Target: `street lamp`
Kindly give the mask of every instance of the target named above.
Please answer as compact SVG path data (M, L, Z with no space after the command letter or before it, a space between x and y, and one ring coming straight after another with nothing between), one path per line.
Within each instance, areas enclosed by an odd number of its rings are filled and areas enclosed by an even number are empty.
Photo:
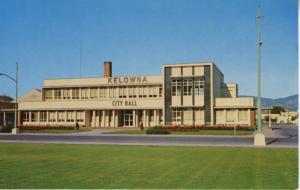
M260 52L262 44L261 39L261 29L260 31L261 18L262 18L260 14L260 3L258 6L258 14L257 18L258 22L258 60L258 87L257 106L257 126L258 130L254 138L254 145L260 146L264 146L266 145L265 141L265 137L263 133L262 132L261 113L261 58L261 54Z
M17 129L18 117L18 63L16 63L16 77L15 79L12 77L6 74L2 73L0 73L0 76L4 76L12 80L15 84L15 110L14 125L14 129L12 129L12 134L18 134L19 132L18 127Z

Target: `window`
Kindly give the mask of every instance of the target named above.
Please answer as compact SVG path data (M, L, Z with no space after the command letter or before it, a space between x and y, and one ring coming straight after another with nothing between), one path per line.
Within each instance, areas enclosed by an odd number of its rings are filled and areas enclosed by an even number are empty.
M29 122L29 112L23 112L22 116L23 120L23 122Z
M76 112L77 116L76 115L77 122L84 122L84 112L82 111L78 111Z
M140 86L138 90L139 96L139 98L143 98L147 97L147 87L145 86L141 86L141 88Z
M69 89L63 89L63 99L71 99L71 90Z
M129 94L129 98L136 98L136 87L130 87L128 88Z
M127 88L125 87L120 87L119 90L119 98L126 98L127 96L127 92L126 94Z
M172 88L172 96L181 96L181 81L179 80L172 80L172 84L171 82Z
M194 95L197 96L204 95L204 81L200 79L196 79L194 82Z
M60 111L56 114L58 114L58 122L64 122L65 120L65 112L61 111Z
M89 97L88 93L89 95L89 89L88 88L84 88L82 89L81 90L81 99L88 99Z
M45 111L41 111L40 114L40 122L46 122L47 118L47 112Z
M90 95L91 99L97 99L98 97L98 89L96 88L91 88L90 91Z
M163 91L161 85L159 88L159 97L162 97Z
M62 96L61 89L55 89L54 92L54 99L61 99L61 94Z
M248 110L246 109L242 109L237 112L239 112L238 117L239 117L239 121L245 122L248 121Z
M190 79L186 80L184 80L183 85L184 90L183 95L186 96L191 96L192 94L192 89L193 87L192 80Z
M52 99L52 89L45 89L44 93L45 91L45 98L46 100L51 99Z
M106 88L100 88L99 91L99 97L102 99L107 97L106 92Z
M193 110L191 109L186 109L184 110L183 111L183 123L186 124L193 124Z
M157 92L156 94L157 87L155 87L151 86L150 88L149 86L149 97L157 97Z
M67 112L67 122L74 122L74 112Z
M172 112L172 123L176 124L180 124L181 122L181 110L179 109L173 109Z
M79 99L79 89L78 88L74 88L73 90L72 88L72 99Z
M56 120L56 112L51 111L50 113L49 111L49 122L55 122Z
M31 122L37 122L38 117L37 116L37 112L31 112Z
M112 87L110 88L109 89L109 98L117 98L117 89L118 91L117 87Z
M228 109L226 112L226 121L229 122L234 122L235 118L234 120L235 116L235 110L233 109Z

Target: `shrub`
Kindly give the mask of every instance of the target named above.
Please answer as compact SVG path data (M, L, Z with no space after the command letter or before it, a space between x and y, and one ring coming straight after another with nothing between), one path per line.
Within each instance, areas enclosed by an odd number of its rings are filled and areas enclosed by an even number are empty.
M0 127L0 132L3 132L10 133L14 127L12 126L6 126L4 127Z
M146 134L170 134L169 130L165 128L163 128L160 126L153 126L155 127L151 127L147 129Z
M170 131L191 131L208 130L233 130L235 126L236 128L236 130L249 131L253 131L253 128L244 126L236 125L212 125L214 126L208 125L203 125L199 126L199 125L194 126L178 125L172 125L170 126L166 126L162 127Z

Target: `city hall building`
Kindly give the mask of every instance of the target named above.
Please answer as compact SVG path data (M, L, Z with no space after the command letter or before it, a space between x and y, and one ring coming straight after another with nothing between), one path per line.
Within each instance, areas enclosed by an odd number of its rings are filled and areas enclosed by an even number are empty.
M104 62L104 76L95 78L76 78L44 80L44 84L41 90L35 89L19 98L19 125L24 126L74 126L77 122L80 126L91 127L137 127L140 121L146 127L159 125L190 126L213 125L230 125L253 126L255 118L254 107L254 101L252 97L238 97L238 86L234 83L224 83L224 76L214 63L170 64L162 66L162 74L158 76L112 76L112 62Z

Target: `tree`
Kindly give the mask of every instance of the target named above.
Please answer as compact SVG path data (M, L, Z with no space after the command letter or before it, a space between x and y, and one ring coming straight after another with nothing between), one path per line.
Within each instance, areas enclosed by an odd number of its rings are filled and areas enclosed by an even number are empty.
M283 107L279 106L273 106L272 110L271 111L272 114L280 114L281 112L285 112L285 109Z

